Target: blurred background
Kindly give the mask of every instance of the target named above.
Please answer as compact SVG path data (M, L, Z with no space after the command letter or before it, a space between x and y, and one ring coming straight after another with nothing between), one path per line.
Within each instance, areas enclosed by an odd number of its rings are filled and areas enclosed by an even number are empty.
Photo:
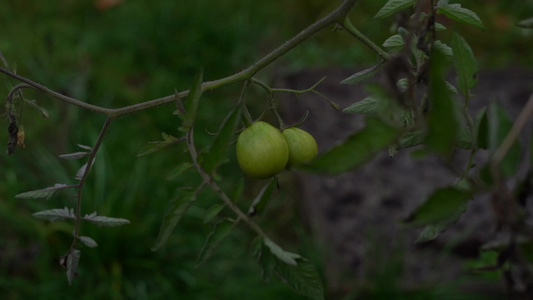
M49 118L42 118L39 112L26 104L22 120L26 135L26 147L8 158L4 150L0 151L0 294L2 299L159 299L171 297L182 299L302 299L274 277L269 283L262 281L260 268L250 253L249 246L254 237L244 226L239 226L206 263L195 268L196 258L213 224L203 224L204 212L218 199L206 189L178 226L166 247L156 252L151 251L169 201L176 197L178 187L193 186L199 179L191 172L170 180L165 179L186 153L175 147L139 159L135 156L147 142L161 139L161 132L178 136L179 119L172 115L173 106L164 106L118 119L111 126L84 190L83 212L130 219L131 225L114 228L99 228L89 224L83 224L82 234L92 237L100 245L94 249L82 248L79 272L81 278L68 287L65 273L57 261L71 245L72 223L47 223L34 218L31 214L40 210L74 206L74 201L66 192L47 200L15 200L15 194L61 183L74 183L76 170L85 162L59 160L56 155L79 151L76 144L93 145L104 120L103 116L66 105L43 95L26 90L25 97L34 100L49 112ZM201 67L207 81L232 74L246 67L334 8L341 1L299 0L247 1L243 0L211 1L126 0L56 1L4 0L0 12L0 49L10 65L19 74L69 96L103 107L120 107L172 94L174 89L187 90ZM478 0L462 4L478 13L487 28L484 33L472 26L445 24L456 29L469 41L483 68L494 69L533 65L531 46L533 33L513 26L517 21L533 16L533 3L528 1ZM339 68L360 69L376 62L376 55L341 31L324 30L257 75L268 83L285 74L320 68ZM294 191L284 190L276 193L268 211L257 221L288 250L299 253L311 260L323 275L324 262L316 246L317 241L309 234ZM214 132L238 98L240 89L239 85L226 87L204 95L201 101L198 127ZM373 17L386 0L358 2L351 15L354 25L379 45L391 34L393 19L374 21ZM242 176L231 151L228 155L230 161L220 169L223 188L230 192L242 184ZM243 198L252 199L263 183L246 180ZM205 146L210 140L209 135L198 129L198 143ZM263 104L260 91L251 91L250 101L257 95L259 112ZM1 78L0 95L8 95L8 86ZM7 129L0 132L0 140L7 142ZM6 79L12 86L18 82ZM242 208L250 204L243 200Z

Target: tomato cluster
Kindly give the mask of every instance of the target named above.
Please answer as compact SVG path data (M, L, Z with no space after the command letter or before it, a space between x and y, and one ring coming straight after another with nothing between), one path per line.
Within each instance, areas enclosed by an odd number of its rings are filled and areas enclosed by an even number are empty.
M318 151L317 144L312 135L305 131L295 127L288 128L282 131L265 122L259 121L246 128L238 137L236 148L236 152L239 165L245 174L258 179L265 179L275 175L285 168L293 167L311 160L317 155Z

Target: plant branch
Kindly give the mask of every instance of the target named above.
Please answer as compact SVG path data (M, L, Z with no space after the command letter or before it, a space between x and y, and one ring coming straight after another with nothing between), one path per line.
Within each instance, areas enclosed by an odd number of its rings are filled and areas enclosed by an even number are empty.
M233 202L216 183L212 176L205 172L201 166L198 162L198 154L195 147L194 140L194 126L187 133L187 146L191 156L194 165L197 170L203 179L204 183L208 184L211 188L222 200L227 207L228 207L237 215L238 219L243 220L251 229L264 238L268 238L261 228L236 206Z
M346 17L343 21L339 23L345 30L364 44L372 50L386 61L390 62L391 58L389 54L369 39L367 37L354 27L350 20Z
M255 74L304 41L311 36L330 25L342 22L357 0L345 0L338 8L323 18L308 27L249 67L239 72L224 78L212 81L204 82L201 87L203 93L220 87L250 79ZM176 99L176 95L171 95L120 108L112 109L94 105L57 93L42 85L14 73L4 68L0 68L0 72L27 84L44 93L57 99L76 106L92 111L104 114L109 117L114 118L142 111L169 103ZM188 96L189 91L183 91L178 94L181 98Z
M74 234L74 238L68 253L70 253L74 248L79 235L80 224L82 219L81 214L81 206L82 192L84 185L89 173L95 158L96 154L99 149L112 120L109 116L105 121L103 125L100 133L94 146L91 151L84 171L77 186L78 186L77 198L76 211L76 216Z

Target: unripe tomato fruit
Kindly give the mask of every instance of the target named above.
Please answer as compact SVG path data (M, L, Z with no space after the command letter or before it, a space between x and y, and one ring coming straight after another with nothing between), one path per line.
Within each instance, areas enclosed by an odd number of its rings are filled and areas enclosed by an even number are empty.
M253 124L241 132L237 140L236 149L237 160L244 173L252 177L259 179L265 179L278 173L284 169L289 159L289 148L285 139L280 130L265 122L260 121Z
M287 166L288 167L296 166L310 161L316 157L318 153L318 149L316 141L312 135L305 131L301 129L295 127L291 127L284 130L282 133L285 138L289 148L289 158Z

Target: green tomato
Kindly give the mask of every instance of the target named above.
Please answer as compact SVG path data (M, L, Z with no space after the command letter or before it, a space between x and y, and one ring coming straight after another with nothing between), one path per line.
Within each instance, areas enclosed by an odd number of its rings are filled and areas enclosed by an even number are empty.
M280 130L267 123L261 121L253 124L241 132L238 138L236 148L236 152L238 163L245 174L258 179L265 179L278 173L284 169L289 159L289 149L286 141Z
M289 158L287 166L288 167L296 166L310 161L316 157L318 153L318 149L316 141L312 135L305 131L295 127L290 127L292 128L285 129L282 133L286 140L289 148Z

